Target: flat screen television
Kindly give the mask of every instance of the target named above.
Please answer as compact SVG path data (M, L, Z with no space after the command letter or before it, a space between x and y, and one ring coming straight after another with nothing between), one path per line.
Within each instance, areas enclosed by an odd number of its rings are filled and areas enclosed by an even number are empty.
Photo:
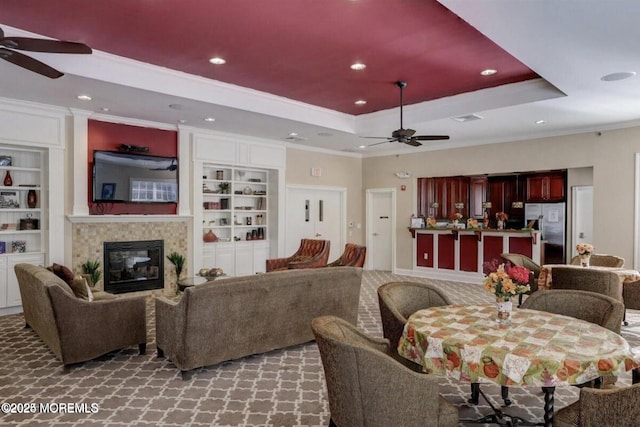
M178 185L177 158L124 152L106 151L95 150L93 157L93 202L99 203L104 202L112 203L116 202L135 203L178 203Z

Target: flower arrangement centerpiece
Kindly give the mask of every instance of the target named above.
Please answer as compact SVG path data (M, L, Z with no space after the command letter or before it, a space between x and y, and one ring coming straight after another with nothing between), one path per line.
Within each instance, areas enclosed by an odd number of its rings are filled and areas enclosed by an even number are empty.
M497 225L497 229L501 230L504 229L504 224L507 219L508 219L508 215L505 212L501 211L496 213Z
M498 316L497 320L499 324L510 324L510 317L512 309L511 297L530 291L529 281L531 273L529 269L509 263L501 263L496 258L494 260L484 263L483 268L485 276L484 284L485 290L494 294L496 298L498 312Z
M467 228L470 229L479 229L479 225L478 220L473 218L469 218L467 221Z
M590 258L594 251L594 246L590 244L586 243L581 243L576 246L576 250L579 256L580 262L583 267L588 267L590 263Z
M453 223L453 224L457 224L458 222L463 216L460 212L453 212L449 215L449 219L451 219Z
M426 221L426 227L429 228L436 228L437 226L437 222L435 218L429 217L428 217Z

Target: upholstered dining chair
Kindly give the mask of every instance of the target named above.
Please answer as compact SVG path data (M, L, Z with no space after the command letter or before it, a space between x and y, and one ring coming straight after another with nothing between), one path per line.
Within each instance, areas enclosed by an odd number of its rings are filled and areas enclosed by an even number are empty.
M389 340L369 337L347 321L334 316L322 316L314 319L311 325L319 350L324 370L329 402L330 414L329 426L345 427L356 426L388 426L401 425L405 427L418 426L459 426L458 409L439 395L438 379L430 375L417 373L405 367L389 355Z
M640 390L640 383L631 386L616 388L597 389L591 388L581 388L579 400L555 412L553 420L554 427L635 427L640 426Z
M558 290L554 290L536 292L530 296L525 300L520 308L536 310L573 317L599 325L616 333L620 334L622 321L624 314L624 305L618 300L605 295L593 292L570 289Z
M412 314L421 309L452 304L447 296L433 285L423 283L406 281L404 282L391 282L381 285L377 290L380 313L382 322L383 336L390 341L393 355L401 362L417 371L421 371L422 367L404 358L397 355L397 346L408 318Z
M586 268L564 267L554 266L551 272L552 278L552 289L574 289L594 292L606 295L616 299L623 303L623 296L621 279L616 273L609 271L605 271Z
M518 298L519 298L518 306L522 306L523 295L529 295L538 290L538 280L541 270L541 266L534 261L532 259L525 255L514 253L502 253L501 258L505 261L507 261L514 265L525 267L531 271L531 274L529 282L530 291L523 294L519 294Z
M364 265L366 254L366 246L363 246L352 243L347 243L344 250L342 254L339 258L332 262L327 264L329 267L346 266L363 267Z
M313 268L326 267L330 249L330 241L326 240L310 239L301 239L301 244L297 251L292 255L286 258L266 259L266 271L269 272L279 270Z
M603 254L593 254L590 258L589 265L592 266L610 267L617 268L622 268L625 262L624 258L618 256ZM581 264L579 256L574 256L569 263L572 265L579 265Z

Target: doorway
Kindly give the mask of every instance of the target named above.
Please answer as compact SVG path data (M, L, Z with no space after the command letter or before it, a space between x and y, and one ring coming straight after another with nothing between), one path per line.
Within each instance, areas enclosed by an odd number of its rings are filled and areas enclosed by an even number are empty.
M346 188L288 185L286 190L285 241L285 256L290 256L298 250L302 238L330 240L330 247L329 263L338 258L342 253L346 240Z
M395 216L396 196L395 189L370 189L366 191L367 220L366 231L367 261L367 268L371 269L395 272L395 266L396 240L395 231Z
M572 190L572 250L569 252L570 258L576 254L574 249L577 244L593 242L593 186L574 186Z

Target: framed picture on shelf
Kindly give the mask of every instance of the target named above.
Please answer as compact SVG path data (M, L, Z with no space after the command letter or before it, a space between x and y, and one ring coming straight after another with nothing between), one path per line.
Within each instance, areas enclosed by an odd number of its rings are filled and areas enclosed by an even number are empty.
M114 200L115 196L115 192L116 184L114 183L103 183L102 185L101 198L103 200Z
M0 208L8 209L11 208L18 208L20 207L18 195L18 191L0 191Z

